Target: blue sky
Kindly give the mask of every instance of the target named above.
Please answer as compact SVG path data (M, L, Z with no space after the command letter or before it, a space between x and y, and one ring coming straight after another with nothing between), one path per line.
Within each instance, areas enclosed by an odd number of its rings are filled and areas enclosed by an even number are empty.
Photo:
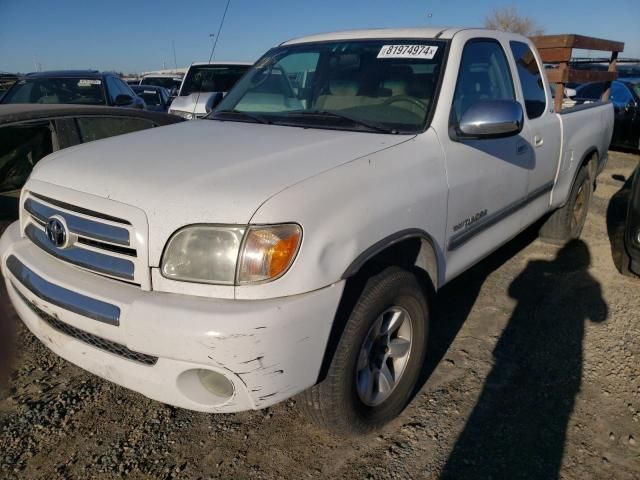
M210 33L216 33L227 0L154 0L111 0L107 2L88 0L0 0L0 71L33 71L37 62L43 69L82 68L136 72L173 66L172 40L175 44L178 66L185 66L194 61L207 60L211 46ZM367 27L440 26L481 26L486 15L497 7L514 6L522 13L531 17L546 29L546 33L579 33L626 42L625 56L640 57L640 0L548 0L510 1L452 0L441 2L418 0L232 0L216 51L216 59L253 61L273 45L292 37L313 33Z

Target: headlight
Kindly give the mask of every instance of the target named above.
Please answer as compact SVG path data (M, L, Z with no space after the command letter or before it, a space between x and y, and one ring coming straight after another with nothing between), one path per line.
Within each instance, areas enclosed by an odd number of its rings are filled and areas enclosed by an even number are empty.
M194 118L194 114L193 113L179 110L169 110L168 114L171 114L176 115L188 120L192 120Z
M301 227L296 224L281 224L283 225L243 227L198 225L184 228L173 235L169 241L163 255L161 269L163 276L175 280L226 285L257 283L275 279L284 274L295 259L302 237Z
M169 241L163 256L162 267L162 272L165 277L177 280L185 281L222 284L234 284L236 267L239 250L245 229L240 227L192 226L183 229L174 234Z

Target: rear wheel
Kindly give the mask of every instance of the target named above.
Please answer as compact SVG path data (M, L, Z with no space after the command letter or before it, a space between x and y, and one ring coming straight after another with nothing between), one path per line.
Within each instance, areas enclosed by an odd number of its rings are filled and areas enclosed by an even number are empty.
M389 267L368 280L365 287L348 319L332 360L326 377L323 381L302 394L299 401L304 411L315 423L346 436L363 434L380 427L397 416L409 402L416 386L425 356L429 314L425 296L415 276L409 272L396 267Z
M545 242L561 245L573 239L579 238L585 223L593 191L592 182L586 166L584 166L579 171L569 196L567 203L561 208L557 210L549 217L540 230L540 236Z

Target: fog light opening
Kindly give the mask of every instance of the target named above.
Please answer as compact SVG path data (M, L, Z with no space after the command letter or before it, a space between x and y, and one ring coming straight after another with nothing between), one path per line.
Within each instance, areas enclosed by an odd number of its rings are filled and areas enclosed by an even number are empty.
M177 385L182 394L190 400L199 404L207 406L219 406L227 402L233 397L235 390L232 381L223 374L213 370L203 369L191 369L181 373L177 379Z

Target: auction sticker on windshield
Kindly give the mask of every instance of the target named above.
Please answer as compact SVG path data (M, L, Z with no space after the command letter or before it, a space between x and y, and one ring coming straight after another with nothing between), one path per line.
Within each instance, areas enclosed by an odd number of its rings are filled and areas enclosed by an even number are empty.
M383 45L376 58L410 58L433 59L437 51L438 47L429 45Z
M77 84L77 85L81 87L84 86L99 85L101 84L101 80L93 79L80 79Z

